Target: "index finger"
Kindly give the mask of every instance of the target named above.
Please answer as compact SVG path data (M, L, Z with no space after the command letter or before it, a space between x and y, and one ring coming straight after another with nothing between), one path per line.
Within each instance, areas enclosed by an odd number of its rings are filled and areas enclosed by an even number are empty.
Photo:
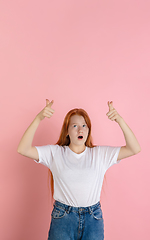
M50 107L53 105L54 101L53 99L48 105Z

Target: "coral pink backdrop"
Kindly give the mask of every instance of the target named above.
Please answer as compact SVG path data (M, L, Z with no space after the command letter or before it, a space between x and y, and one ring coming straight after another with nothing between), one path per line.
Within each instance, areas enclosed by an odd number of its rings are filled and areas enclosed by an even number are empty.
M30 0L14 1L9 0L0 2L0 63L1 69L0 73L1 85L0 89L1 109L0 125L1 129L0 152L0 240L46 240L50 222L50 214L52 207L52 202L47 183L48 177L48 171L46 167L37 164L32 160L17 154L17 146L24 132L36 115L45 105L45 98L54 99L55 114L50 120L46 119L41 123L35 135L34 145L53 144L57 141L64 117L67 111L75 107L82 107L88 112L92 120L94 144L118 146L124 145L124 137L117 124L108 120L106 114L108 110L107 101L113 100L114 106L132 129L141 144L142 151L137 155L123 160L117 165L112 166L107 172L101 196L101 202L103 211L105 228L105 240L149 240L150 232L150 194L149 187L150 181L149 132L150 114L149 110L150 102L150 14L150 1L125 0L91 1L87 0L79 1Z

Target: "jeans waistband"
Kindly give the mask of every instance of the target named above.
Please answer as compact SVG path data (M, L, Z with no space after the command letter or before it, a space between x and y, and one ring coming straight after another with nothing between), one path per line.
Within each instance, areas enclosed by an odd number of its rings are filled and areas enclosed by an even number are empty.
M60 208L64 210L68 213L71 211L74 212L79 212L77 213L82 212L90 212L90 213L100 207L101 209L101 205L100 202L97 203L91 206L85 207L75 207L64 204L56 200L55 199L54 206L55 206Z

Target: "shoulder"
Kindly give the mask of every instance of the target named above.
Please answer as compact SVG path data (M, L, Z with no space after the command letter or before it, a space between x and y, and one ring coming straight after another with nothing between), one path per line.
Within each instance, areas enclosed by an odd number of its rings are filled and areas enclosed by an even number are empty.
M88 151L94 152L99 150L104 146L100 146L98 145L97 147L97 145L93 147L87 147Z
M63 152L65 150L65 146L60 146L57 144L53 145L48 145L51 150L51 151L56 152Z
M109 146L97 145L99 146L95 146L92 148L88 147L88 151L91 152L95 153L96 155L96 153L99 154L106 154L106 153L115 151L119 148L117 147Z
M46 152L44 153L48 152L46 153L52 153L54 156L55 152L57 152L61 151L65 148L61 146L60 146L56 144L57 145L53 145L47 144L49 145L37 146L36 147L39 153L40 152L44 152L42 153Z
M87 153L86 151L87 154L91 153L94 154L99 152L101 148L101 146L96 146L92 147L87 147Z

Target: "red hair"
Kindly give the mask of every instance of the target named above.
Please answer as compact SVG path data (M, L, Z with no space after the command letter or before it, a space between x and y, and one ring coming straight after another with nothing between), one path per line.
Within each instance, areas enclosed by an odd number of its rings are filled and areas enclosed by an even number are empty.
M58 140L56 144L58 144L60 146L69 146L70 142L70 139L68 135L68 129L70 122L71 117L75 115L78 115L84 117L86 123L89 129L89 131L87 139L85 143L86 146L91 148L94 147L93 142L92 144L91 129L91 121L86 111L80 108L76 108L71 110L70 110L65 117L60 134L59 140ZM51 185L52 195L53 197L54 189L53 182L53 178L52 174L49 169L49 171L51 175Z
M91 122L89 117L86 111L82 109L75 108L75 109L70 110L67 114L64 120L60 135L58 142L55 144L58 144L60 146L69 146L70 142L70 139L68 135L67 136L68 132L68 129L70 122L71 117L74 115L78 115L84 117L86 123L89 129L89 133L86 141L85 144L88 147L94 147L94 146L92 142L91 131Z

